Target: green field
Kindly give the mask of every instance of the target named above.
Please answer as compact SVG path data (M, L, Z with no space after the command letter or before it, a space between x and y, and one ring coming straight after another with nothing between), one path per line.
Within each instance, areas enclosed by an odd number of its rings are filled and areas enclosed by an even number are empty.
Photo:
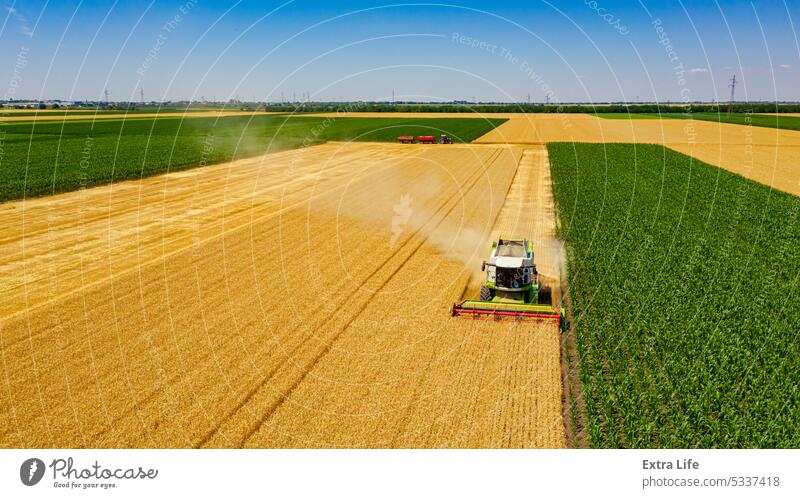
M128 120L117 120L22 123L0 123L0 201L64 192L91 186L183 169L199 165L223 162L259 154L331 141L394 141L398 135L449 134L458 142L470 142L506 120L502 119L487 120L468 118L336 118L275 116L262 115L258 116L172 118L139 118Z
M569 283L580 378L586 414L586 433L593 447L698 447L703 448L800 447L800 340L800 281L800 199L655 145L561 143L548 145L561 235L567 242Z
M701 120L744 125L792 130L800 130L800 117L794 116L787 116L756 114L732 114L729 116L726 114L704 113L693 114L692 118ZM682 117L678 115L674 117Z
M0 111L0 117L21 117L44 116L56 116L73 115L90 116L96 113L95 111L81 110L72 110L68 111L64 110L52 111L48 110L46 112L34 110L16 110L10 113L7 109ZM118 114L122 111L97 111L97 115L104 114Z
M694 113L689 115L682 113L645 114L625 113L597 113L595 116L607 119L693 119L733 124L747 125L772 128L792 130L800 130L800 117L796 116L758 114L733 113L732 115L712 113Z

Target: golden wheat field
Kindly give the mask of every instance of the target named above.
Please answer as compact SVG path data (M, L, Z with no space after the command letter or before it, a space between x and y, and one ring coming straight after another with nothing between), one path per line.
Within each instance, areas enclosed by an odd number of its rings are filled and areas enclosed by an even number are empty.
M546 150L541 146L457 145L444 147L333 143L49 197L0 205L0 220L5 228L0 243L0 348L5 376L0 418L3 447L557 447L566 444L561 414L559 329L555 326L450 319L447 307L472 289L491 235L539 234L546 240L538 256L541 271L556 283L561 273L560 245L554 239Z

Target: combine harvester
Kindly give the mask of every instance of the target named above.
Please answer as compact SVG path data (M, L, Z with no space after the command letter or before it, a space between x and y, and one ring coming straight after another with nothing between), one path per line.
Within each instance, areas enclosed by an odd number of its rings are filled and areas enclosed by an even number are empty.
M558 323L563 328L567 325L563 309L551 305L552 298L551 289L540 286L539 277L534 260L532 244L527 239L519 240L500 239L493 243L489 262L482 262L482 271L486 271L487 277L481 288L479 301L467 300L455 303L450 310L452 316L466 316L474 318L482 318L505 319L503 318L550 320Z

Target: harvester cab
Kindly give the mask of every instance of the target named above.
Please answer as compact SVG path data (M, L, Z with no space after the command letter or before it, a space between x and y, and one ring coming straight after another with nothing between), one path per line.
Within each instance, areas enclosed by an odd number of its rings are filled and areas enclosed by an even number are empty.
M526 239L500 239L492 244L489 260L482 263L482 269L486 274L486 278L481 287L479 300L468 300L453 304L451 311L452 316L469 316L475 318L494 318L541 319L557 321L563 328L564 324L564 311L552 305L552 297L550 289L540 285L539 276L535 263L532 243Z

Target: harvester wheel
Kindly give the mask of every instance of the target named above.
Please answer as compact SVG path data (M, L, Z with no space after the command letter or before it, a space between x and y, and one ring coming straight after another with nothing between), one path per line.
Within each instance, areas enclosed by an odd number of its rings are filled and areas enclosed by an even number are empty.
M491 289L487 287L483 286L481 286L480 295L480 300L483 301L491 301L493 297Z
M552 305L552 289L548 286L544 286L540 288L538 295L538 303L541 304Z

